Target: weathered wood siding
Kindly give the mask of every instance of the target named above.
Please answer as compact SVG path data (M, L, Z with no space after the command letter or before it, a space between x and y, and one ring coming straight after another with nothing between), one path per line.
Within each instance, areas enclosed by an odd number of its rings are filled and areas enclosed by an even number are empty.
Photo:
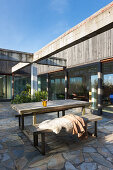
M11 70L13 66L17 64L19 62L5 61L0 61L0 74L12 74L12 70ZM28 67L21 69L16 72L18 74L26 74L30 73L30 66L26 66Z
M75 67L77 66L95 62L99 61L105 58L109 58L113 57L113 28L102 33L92 37L75 45L64 50L54 55L54 57L62 58L67 59L67 68L71 67ZM0 62L0 74L10 74L12 66L13 66L18 63L17 62L1 61ZM61 70L61 67L50 66L44 65L38 65L38 74L41 74L59 70ZM25 67L27 68L22 69L19 71L17 71L21 74L22 73L30 73L30 67Z
M79 65L82 65L99 61L105 58L109 58L113 57L113 28L109 30L95 36L84 41L73 46L54 55L56 57L63 58L67 59L67 68L71 67L75 67ZM39 65L39 74L53 71L60 69L62 69L57 67L45 66Z
M95 13L91 16L80 23L67 31L63 34L45 46L41 49L34 53L33 61L36 61L43 58L43 59L51 56L52 55L57 54L55 53L63 50L61 49L65 49L71 45L73 45L78 41L90 35L98 31L100 32L103 28L105 32L105 30L108 26L113 25L113 2L112 2L106 6ZM112 28L111 26L109 29Z
M0 61L0 74L11 74L11 70L12 66L13 66L17 64L17 62L5 61Z
M111 29L109 30L91 38L78 44L74 46L69 48L68 51L67 59L68 61L67 66L70 67L85 64L102 60L102 59L107 58L113 57L113 29Z

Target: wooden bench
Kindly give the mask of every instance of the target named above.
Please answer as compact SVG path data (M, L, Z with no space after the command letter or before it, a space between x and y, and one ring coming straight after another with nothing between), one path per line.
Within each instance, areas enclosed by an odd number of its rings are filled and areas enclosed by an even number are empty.
M50 133L54 131L50 130L46 129L48 130L43 130L38 128L38 124L37 124L30 126L30 130L33 134L33 144L44 156L45 154L46 149L45 146L45 137L46 133ZM97 136L97 121L102 120L102 117L100 116L95 115L91 114L87 114L83 116L81 116L84 120L86 124L86 128L87 128L87 124L91 122L94 122L94 133L93 133L96 138ZM41 147L39 147L38 139L40 134L41 136Z

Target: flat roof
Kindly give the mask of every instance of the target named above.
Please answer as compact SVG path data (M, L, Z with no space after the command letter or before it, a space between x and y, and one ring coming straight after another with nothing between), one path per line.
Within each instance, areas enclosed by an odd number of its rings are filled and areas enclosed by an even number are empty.
M0 51L7 52L15 53L22 54L33 55L33 53L26 52L14 50L6 49L0 48Z

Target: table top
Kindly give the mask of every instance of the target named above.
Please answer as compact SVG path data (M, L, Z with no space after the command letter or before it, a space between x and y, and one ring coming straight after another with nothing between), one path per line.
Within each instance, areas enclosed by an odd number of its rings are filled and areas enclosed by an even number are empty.
M61 100L47 101L47 107L43 107L42 104L42 102L37 102L27 103L17 104L13 104L11 105L13 109L17 111L20 114L27 114L38 113L36 114L51 112L66 110L79 107L85 107L90 105L90 103L85 101L74 100L70 99L65 99L67 100Z

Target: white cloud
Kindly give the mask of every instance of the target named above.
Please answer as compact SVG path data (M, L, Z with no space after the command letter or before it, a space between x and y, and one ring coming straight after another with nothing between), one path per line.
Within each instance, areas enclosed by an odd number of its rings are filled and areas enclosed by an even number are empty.
M68 0L51 0L50 6L52 10L53 10L61 14L61 13L65 13L64 12L68 6Z

